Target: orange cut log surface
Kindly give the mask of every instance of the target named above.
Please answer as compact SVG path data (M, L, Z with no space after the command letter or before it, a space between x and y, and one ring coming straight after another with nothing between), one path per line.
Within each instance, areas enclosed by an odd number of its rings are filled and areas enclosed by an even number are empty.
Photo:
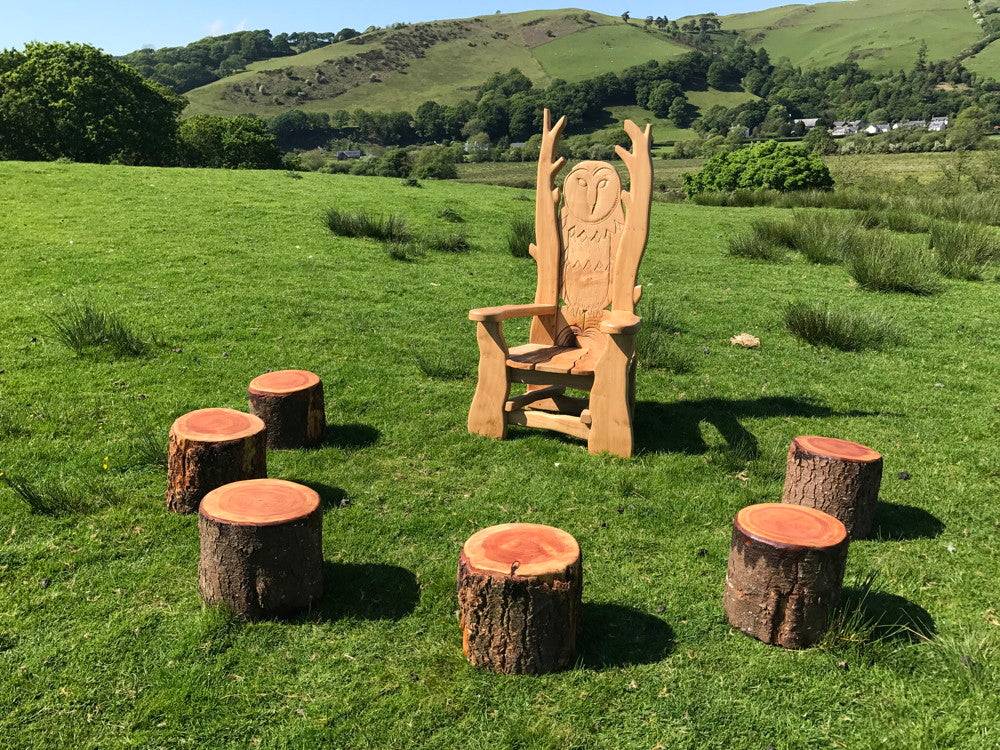
M237 440L262 432L265 428L263 421L254 415L226 408L205 408L188 413L175 420L172 431L178 437L199 442L213 442Z
M517 523L489 527L478 532L468 539L463 548L465 557L471 567L481 571L520 576L543 576L564 572L567 567L578 562L580 558L580 548L575 539L565 531L547 525Z
M802 451L818 456L824 456L848 461L869 462L881 460L881 454L874 450L862 444L836 438L817 436L799 436L794 439L794 443Z
M309 371L292 369L277 371L264 374L252 380L249 386L249 392L253 394L265 395L274 394L286 394L308 389L317 385L320 381L318 375Z
M316 511L321 503L317 492L306 486L280 479L255 479L230 483L209 493L201 502L200 513L207 518L224 524L258 526L278 525L303 519Z
M845 540L847 533L843 523L828 514L809 507L779 503L766 503L745 507L737 513L735 524L741 532L755 540L775 546L821 549L837 546Z

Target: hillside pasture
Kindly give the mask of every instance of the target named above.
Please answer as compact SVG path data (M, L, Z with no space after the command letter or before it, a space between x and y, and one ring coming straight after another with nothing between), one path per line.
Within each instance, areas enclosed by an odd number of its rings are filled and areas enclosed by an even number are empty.
M1000 365L989 335L1000 326L1000 284L945 279L935 297L862 291L841 266L755 263L727 254L726 237L780 211L655 204L639 312L672 358L638 365L637 457L630 461L590 456L579 442L516 428L504 443L470 436L464 427L477 361L469 307L530 301L535 267L505 247L512 217L531 216L531 192L426 180L418 191L396 180L337 175L0 163L0 206L5 217L0 352L0 729L9 747L333 747L731 748L735 747L978 748L998 746L1000 658L996 443ZM326 593L317 609L292 620L245 624L201 604L197 591L198 521L165 511L163 450L172 420L204 405L246 408L246 384L260 372L286 367L312 368L326 381L329 434L321 449L271 453L269 475L311 484L322 494ZM786 446L798 434L836 435L882 450L886 466L874 538L850 546L846 599L824 644L799 653L770 648L730 630L720 610L733 514L747 504L779 499ZM576 669L536 679L503 677L474 670L464 661L455 610L455 565L461 542L480 527L513 520L554 524L577 536L584 552L584 623ZM860 354L814 347L786 330L785 309L799 301L840 306L891 322L903 343ZM398 216L419 237L433 236L459 217L472 247L466 254L423 249L403 263L372 240L333 236L322 219L331 209ZM150 346L134 356L100 348L78 354L60 343L50 317L83 303L113 315ZM739 349L727 341L741 331L760 337L760 350ZM512 344L527 336L524 321L506 327Z

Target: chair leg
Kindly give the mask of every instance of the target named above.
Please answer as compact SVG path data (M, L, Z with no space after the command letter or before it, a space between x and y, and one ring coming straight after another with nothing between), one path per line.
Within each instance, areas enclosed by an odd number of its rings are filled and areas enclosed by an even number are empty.
M611 341L595 368L595 379L590 398L590 409L592 421L588 444L589 453L596 454L605 452L625 458L632 457L634 448L633 423L633 383L634 335L621 334L610 336Z
M506 436L507 425L504 407L510 393L510 380L506 363L508 348L499 322L478 322L477 327L477 337L480 354L477 386L468 417L468 429L470 433L501 439Z

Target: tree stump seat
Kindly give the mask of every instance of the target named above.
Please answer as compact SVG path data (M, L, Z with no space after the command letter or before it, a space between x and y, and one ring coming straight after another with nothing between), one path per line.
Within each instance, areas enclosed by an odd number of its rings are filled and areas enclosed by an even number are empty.
M283 370L264 374L251 381L248 388L250 411L262 419L267 425L267 447L274 449L312 447L322 442L326 428L323 386L319 377L314 373L303 370Z
M266 477L265 423L256 416L225 408L208 408L187 413L176 420L170 430L168 452L168 484L166 502L169 509L176 512L189 513L196 511L204 496L214 489L235 481Z
M582 604L582 561L579 545L571 535L557 528L535 524L505 524L484 529L471 536L463 546L458 566L458 598L464 653L472 665L507 674L540 674L565 669L574 662Z
M810 507L780 503L750 505L739 511L734 519L731 551L727 570L724 606L728 621L734 627L763 642L788 648L803 648L816 644L826 631L832 609L839 602L848 548L848 537L844 524L832 516Z
M319 493L302 485L278 479L257 479L231 483L212 491L202 501L199 512L200 557L199 564L199 591L208 604L222 604L241 617L257 619L287 614L306 609L322 595L322 518Z
M868 447L854 442L834 438L815 436L800 436L793 439L789 447L786 476L782 501L818 509L836 517L844 524L851 538L864 538L870 534L878 499L883 468L883 458L879 453Z

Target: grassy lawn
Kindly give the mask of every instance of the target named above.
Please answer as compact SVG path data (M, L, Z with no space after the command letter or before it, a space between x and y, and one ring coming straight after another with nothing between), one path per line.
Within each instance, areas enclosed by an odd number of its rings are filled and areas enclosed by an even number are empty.
M726 235L773 211L656 204L642 280L647 294L677 322L676 345L691 357L688 371L638 370L637 459L592 458L578 442L517 429L505 443L469 436L464 428L476 357L469 307L530 301L535 269L503 249L510 216L531 213L526 191L431 181L414 190L396 180L308 174L0 163L0 209L5 220L0 349L0 469L38 486L62 486L94 507L65 515L32 514L14 493L0 487L0 730L6 747L403 748L996 748L1000 654L998 472L1000 284L949 281L934 298L862 292L840 267L756 264L726 255ZM318 485L327 503L324 522L327 592L320 608L293 621L241 624L202 606L197 592L198 522L164 510L165 475L148 443L163 445L173 418L204 405L245 408L245 385L259 372L286 367L310 368L325 378L330 436L321 449L270 454L269 475ZM777 500L786 445L797 434L831 434L872 445L887 457L877 539L853 543L847 565L850 586L876 572L875 592L851 611L919 625L926 638L869 640L859 628L843 627L822 647L796 653L769 648L730 630L720 608L733 514L747 503ZM578 669L542 678L510 678L474 671L462 658L453 581L460 544L479 527L514 520L554 524L576 535L585 553L584 625ZM368 211L376 204L425 232L454 227L435 217L447 206L465 218L473 251L397 263L373 242L332 237L320 221L327 208ZM889 317L905 334L905 343L883 353L851 354L809 347L784 329L783 308L794 300L830 302ZM146 357L77 356L57 342L47 318L75 301L118 312L155 344ZM457 379L431 378L417 365L420 352L465 372ZM729 346L728 337L746 331L762 338L756 352ZM523 341L524 325L508 326L509 341Z

